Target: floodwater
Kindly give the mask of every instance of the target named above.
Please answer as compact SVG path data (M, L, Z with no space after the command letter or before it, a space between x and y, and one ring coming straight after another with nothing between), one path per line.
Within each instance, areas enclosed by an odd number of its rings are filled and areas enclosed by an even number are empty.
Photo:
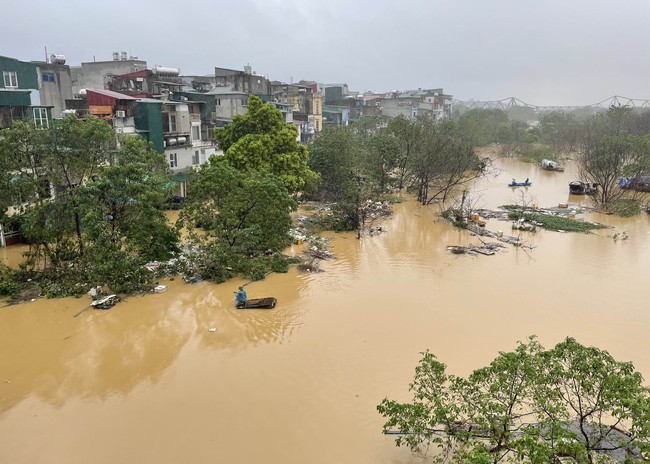
M43 300L0 308L0 462L23 463L252 463L279 464L298 463L411 464L423 462L406 449L395 448L392 437L380 434L383 421L374 408L385 396L405 402L420 352L429 349L458 376L488 364L500 351L514 349L517 342L535 333L547 348L569 336L607 350L619 360L631 361L646 378L650 377L650 312L647 297L650 268L650 214L627 219L595 214L577 215L612 226L590 235L544 231L523 236L531 249L508 248L493 256L451 255L445 246L478 243L477 239L440 221L435 206L424 207L408 200L396 206L383 234L358 240L351 234L334 234L330 250L338 257L323 264L323 273L273 275L247 286L249 298L275 295L279 303L274 310L234 310L232 293L242 282L184 284L180 279L162 282L170 286L166 293L131 297L107 311L87 311L76 317L72 316L88 305L88 299ZM568 196L568 184L576 173L571 164L564 173L554 173L512 160L499 160L500 176L476 183L469 199L479 207L491 208L507 203L533 202L543 207L569 202L577 205L587 199ZM531 178L532 188L512 190L505 185L513 178ZM0 249L0 260L16 264L20 249ZM510 223L491 219L486 227L511 234ZM613 240L616 233L627 232L628 240Z

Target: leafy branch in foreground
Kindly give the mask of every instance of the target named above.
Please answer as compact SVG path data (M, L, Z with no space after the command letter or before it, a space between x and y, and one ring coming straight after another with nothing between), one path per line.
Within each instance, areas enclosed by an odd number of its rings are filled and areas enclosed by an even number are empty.
M432 447L437 448L431 462L474 463L523 462L530 463L560 462L565 459L580 463L613 462L646 462L650 446L650 389L643 385L643 379L630 362L618 362L606 351L582 345L570 337L547 351L531 336L526 343L520 343L513 352L501 353L487 366L474 371L466 379L445 373L446 366L426 351L417 367L414 380L410 387L413 397L412 402L402 403L386 398L376 408L387 419L382 433L396 435L396 444L424 454Z

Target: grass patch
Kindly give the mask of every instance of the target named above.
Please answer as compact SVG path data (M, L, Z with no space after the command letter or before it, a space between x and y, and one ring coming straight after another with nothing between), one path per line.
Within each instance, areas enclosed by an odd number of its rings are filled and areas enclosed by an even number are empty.
M549 230L561 230L569 232L581 232L586 233L596 229L606 228L604 225L587 222L565 217L529 212L523 212L510 209L508 216L509 219L517 220L523 217L525 219L534 223L539 226Z

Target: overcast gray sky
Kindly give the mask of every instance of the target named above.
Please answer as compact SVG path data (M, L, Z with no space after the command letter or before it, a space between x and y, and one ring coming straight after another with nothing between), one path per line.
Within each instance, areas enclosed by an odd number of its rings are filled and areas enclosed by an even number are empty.
M124 50L154 65L177 67L184 74L210 74L215 66L240 69L249 62L258 73L280 81L307 79L323 83L346 82L351 90L376 91L442 87L458 99L496 100L513 96L535 105L588 105L615 95L643 99L650 99L650 0L324 0L319 2L307 0L103 0L0 0L0 54L28 61L44 59L44 52L64 54L70 66L93 60L110 60L113 51Z

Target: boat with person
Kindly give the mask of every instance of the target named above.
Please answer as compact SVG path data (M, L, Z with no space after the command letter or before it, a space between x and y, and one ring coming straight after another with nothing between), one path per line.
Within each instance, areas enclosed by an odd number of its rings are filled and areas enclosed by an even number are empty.
M265 298L253 299L249 299L245 302L236 302L236 309L273 309L276 305L277 299L273 297L263 297Z
M528 178L525 181L521 182L517 182L514 177L511 182L507 185L510 187L527 187L532 185L532 181L531 183Z

